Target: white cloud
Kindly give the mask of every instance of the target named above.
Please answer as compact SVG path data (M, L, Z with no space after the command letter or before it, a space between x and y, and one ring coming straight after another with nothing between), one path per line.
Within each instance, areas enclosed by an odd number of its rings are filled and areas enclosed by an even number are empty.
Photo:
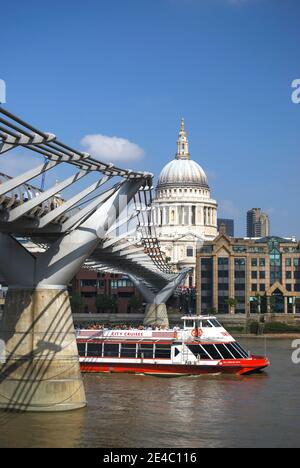
M112 137L100 134L95 134L93 135L86 135L81 141L81 143L87 152L91 154L94 157L105 162L134 161L141 159L145 153L143 149L138 145L126 139L118 137Z

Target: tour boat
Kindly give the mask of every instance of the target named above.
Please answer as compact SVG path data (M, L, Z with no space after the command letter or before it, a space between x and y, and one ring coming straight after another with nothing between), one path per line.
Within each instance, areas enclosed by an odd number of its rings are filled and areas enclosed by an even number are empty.
M81 370L86 373L133 373L166 376L196 375L205 374L228 374L245 375L260 371L270 365L269 361L266 357L251 355L228 333L215 317L203 316L183 316L183 328L165 329L127 329L78 330L77 339Z

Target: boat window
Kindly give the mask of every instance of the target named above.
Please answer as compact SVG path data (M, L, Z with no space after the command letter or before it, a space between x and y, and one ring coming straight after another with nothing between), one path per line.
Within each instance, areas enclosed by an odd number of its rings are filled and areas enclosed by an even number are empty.
M205 320L203 320L202 323L202 327L205 328L213 328L213 325L209 322L211 321Z
M169 359L171 358L171 346L169 345L163 345L157 344L155 347L155 356L156 358Z
M89 343L88 346L87 352L87 356L91 356L102 357L102 344L93 343Z
M86 354L85 350L86 346L86 344L84 343L77 343L78 348L78 352L79 356L84 357Z
M231 344L226 344L226 346L233 355L234 357L238 359L243 358L243 357L240 351L239 351Z
M221 354L223 357L223 359L232 359L233 357L229 351L225 346L226 345L221 344L217 344L216 346L218 350Z
M175 348L175 350L174 357L176 357L179 353L180 355L180 350L179 352L178 348Z
M220 355L214 345L202 345L205 350L206 351L207 351L210 356L215 360L219 360L221 359Z
M222 325L215 319L210 319L210 323L215 327L218 328L222 328Z
M249 356L248 352L243 348L242 347L238 342L233 342L235 343L232 343L234 347L238 350L239 350L243 357L248 358Z
M130 358L135 358L136 356L136 344L122 344L121 347L121 357Z
M138 347L138 358L153 359L153 345L141 344L139 344Z
M223 357L220 351L216 345L214 345L214 347L216 350L220 358L223 359Z
M201 360L210 360L211 358L204 349L201 345L188 345L188 347L197 358L199 356Z
M119 355L119 344L109 344L105 343L104 346L104 357L118 357Z
M228 343L223 345L225 346L225 347L229 352L232 358L236 358L235 357L229 348Z

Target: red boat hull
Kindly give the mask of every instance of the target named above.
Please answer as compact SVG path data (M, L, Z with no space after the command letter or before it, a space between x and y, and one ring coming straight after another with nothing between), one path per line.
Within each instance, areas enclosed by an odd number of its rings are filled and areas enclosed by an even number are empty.
M246 375L260 371L269 366L269 362L266 358L260 357L254 357L250 360L226 360L220 361L218 365L191 365L169 364L151 364L143 363L139 364L135 363L117 363L81 362L81 371L85 373L126 373L143 374L167 376L186 375L224 374Z

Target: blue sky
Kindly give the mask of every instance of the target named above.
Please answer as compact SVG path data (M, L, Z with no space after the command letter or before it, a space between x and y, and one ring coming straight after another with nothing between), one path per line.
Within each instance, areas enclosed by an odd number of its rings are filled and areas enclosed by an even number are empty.
M7 108L48 131L52 131L71 145L93 145L105 144L107 159L112 149L118 148L116 165L151 171L158 175L163 166L174 157L180 118L185 117L192 157L207 171L213 196L220 203L219 216L235 218L237 235L245 235L246 209L259 206L270 213L273 235L300 235L299 196L300 106L291 102L291 82L300 77L300 0L96 0L77 1L65 0L47 2L14 0L1 5L0 43L1 47L0 78L7 82ZM22 164L3 161L0 170L19 170Z

